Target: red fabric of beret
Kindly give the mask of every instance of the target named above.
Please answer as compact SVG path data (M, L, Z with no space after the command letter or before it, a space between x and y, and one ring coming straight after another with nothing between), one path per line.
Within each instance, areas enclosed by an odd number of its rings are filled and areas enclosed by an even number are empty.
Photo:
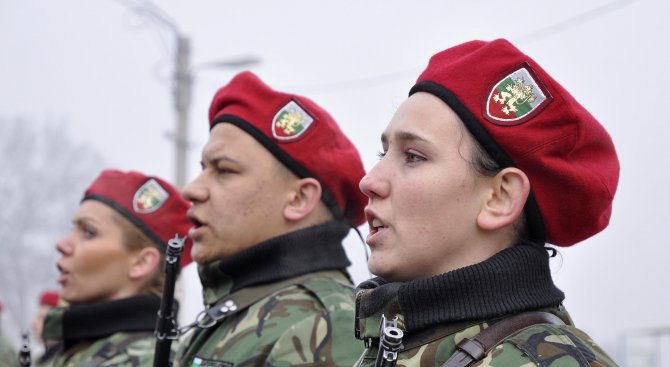
M323 187L323 201L336 216L344 216L352 226L361 225L364 221L363 209L368 199L359 191L358 184L364 173L363 165L357 150L341 130L330 114L308 98L273 90L254 74L247 71L237 75L225 86L218 90L214 97L209 110L210 130L218 123L230 123L240 128L252 136L267 149L283 164L299 177L315 177Z
M525 206L532 238L560 246L570 246L599 232L608 225L619 175L619 164L612 140L601 124L537 63L506 40L500 39L490 42L472 41L448 49L434 55L410 92L428 92L440 98L456 112L469 130L492 157L504 167L515 166L525 172L531 183L531 196Z
M145 175L135 171L125 172L114 170L105 170L96 179L86 191L82 200L97 200L111 207L136 226L155 243L162 249L166 248L168 241L177 235L184 238L192 225L187 216L187 211L190 207L190 203L183 198L177 188L158 177ZM191 262L190 250L192 245L192 240L188 237L179 262L182 268Z
M43 305L53 307L58 307L59 295L57 291L44 291L40 296L39 305Z

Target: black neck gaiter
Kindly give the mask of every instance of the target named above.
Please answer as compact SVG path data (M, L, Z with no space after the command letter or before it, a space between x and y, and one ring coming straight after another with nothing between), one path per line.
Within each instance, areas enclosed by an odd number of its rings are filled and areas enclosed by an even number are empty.
M288 233L265 241L226 258L199 267L199 274L204 288L213 287L219 287L221 282L232 281L230 292L256 285L287 279L316 271L335 270L345 270L350 264L342 245L342 241L348 233L350 228L346 221L331 221L319 225Z
M74 305L67 308L63 314L63 336L64 346L66 350L73 345L81 341L98 339L106 337L118 332L138 332L145 331L150 332L154 330L156 325L157 313L160 307L160 298L154 295L146 294L112 301Z
M448 272L434 277L401 283L388 283L380 278L374 278L359 285L356 292L368 289L359 300L358 313L360 318L372 316L394 301L405 319L405 325L408 330L419 330L428 326L445 323L474 320L485 320L523 311L559 305L564 298L564 294L553 284L546 250L536 245L516 245L500 252L483 262Z

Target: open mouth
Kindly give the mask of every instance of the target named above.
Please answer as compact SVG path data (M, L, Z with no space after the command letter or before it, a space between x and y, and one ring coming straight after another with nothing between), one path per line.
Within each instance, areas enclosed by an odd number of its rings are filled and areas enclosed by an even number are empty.
M69 274L69 270L68 272L62 265L58 263L56 266L60 274L57 281L61 284L64 284Z
M369 230L370 234L373 234L378 232L382 229L386 228L386 226L384 222L371 213L367 213L368 222L369 226Z
M370 228L370 230L376 232L380 230L381 228L385 228L384 224L379 219L375 218L371 221Z
M189 220L193 225L194 229L196 229L205 225L202 221L198 219L195 215L189 212L187 215L187 216Z
M189 229L188 234L188 235L192 240L197 241L202 237L203 233L202 229L206 226L206 223L202 222L198 217L188 212L187 216L189 220L192 224L193 226Z
M203 226L203 223L198 220L194 218L189 218L189 219L193 225L193 227L197 229L198 228Z

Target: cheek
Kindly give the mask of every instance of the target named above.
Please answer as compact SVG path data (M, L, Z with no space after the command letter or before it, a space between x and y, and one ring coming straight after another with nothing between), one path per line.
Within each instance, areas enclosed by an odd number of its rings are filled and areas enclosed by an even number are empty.
M213 210L215 213L215 220L217 220L225 218L225 222L229 223L233 223L241 218L251 216L260 204L262 207L264 191L263 188L259 182L253 182L241 181L233 185L231 185L212 194L213 198Z
M439 219L444 206L444 192L435 188L440 186L434 181L426 182L411 182L399 188L396 193L396 215L400 221L412 226L412 230L424 230L430 227L430 222Z
M122 275L126 268L127 253L120 245L108 244L97 244L95 248L91 247L85 249L77 261L78 271L82 276L100 279L104 281L110 281Z
M254 221L262 221L269 218L274 213L279 211L274 204L278 201L276 196L280 195L277 190L274 190L273 182L265 182L261 181L255 183L246 189L246 195L244 195L244 200L240 203L243 207L241 211L241 216Z
M422 177L421 182L410 182L399 188L396 197L396 214L402 235L411 243L419 245L419 241L428 246L436 242L442 242L447 237L453 235L456 229L469 221L473 213L472 209L476 204L475 198L471 195L474 189L471 181L466 178L454 180L445 172L434 172L430 175Z

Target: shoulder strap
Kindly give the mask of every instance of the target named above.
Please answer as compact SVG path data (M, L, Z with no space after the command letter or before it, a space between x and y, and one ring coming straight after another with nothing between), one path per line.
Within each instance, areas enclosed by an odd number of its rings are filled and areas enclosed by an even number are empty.
M349 292L353 302L354 288L345 274L339 271L334 271L328 274L323 274L319 277L314 277L303 282L299 285L314 294L327 310L336 310L342 308L342 300L341 295L345 289Z
M527 312L506 318L483 330L471 339L467 338L464 339L456 345L456 351L441 367L465 367L484 358L490 351L494 347L515 334L524 329L533 325L544 324L563 325L564 323L559 317L547 312Z
M105 342L101 348L97 351L89 361L81 367L94 367L98 366L105 361L113 357L125 349L134 342L142 339L152 335L151 333L145 332L139 333L133 333L123 340L117 343L113 343L110 341Z

